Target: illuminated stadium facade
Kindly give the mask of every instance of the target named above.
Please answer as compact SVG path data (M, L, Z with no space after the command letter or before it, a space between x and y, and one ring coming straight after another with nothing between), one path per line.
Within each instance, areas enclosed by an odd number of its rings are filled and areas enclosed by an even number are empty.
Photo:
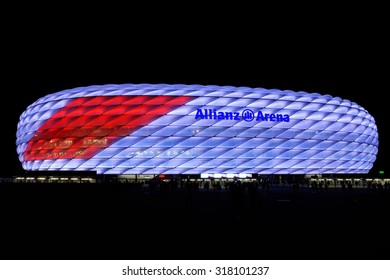
M21 116L17 129L17 151L24 170L83 171L95 171L99 174L259 174L319 174L368 173L375 161L378 149L378 134L374 119L365 109L351 101L328 95L272 89L224 86L145 84L124 84L81 87L54 93L41 98L29 106Z

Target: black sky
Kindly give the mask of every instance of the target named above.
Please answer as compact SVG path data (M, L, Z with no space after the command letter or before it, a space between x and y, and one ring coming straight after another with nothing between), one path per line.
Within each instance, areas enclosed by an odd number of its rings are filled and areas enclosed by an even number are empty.
M387 49L382 36L368 32L350 32L334 38L331 33L325 36L306 33L298 37L285 37L281 35L270 38L261 37L261 33L250 36L241 35L236 31L233 35L228 32L218 33L216 29L213 34L194 33L189 36L175 36L161 29L158 37L151 35L139 37L131 32L123 33L116 37L106 33L102 34L96 33L74 38L70 35L50 37L43 40L34 37L30 30L25 37L9 44L6 52L2 52L5 59L1 97L3 98L1 114L3 127L1 141L2 151L1 172L2 176L12 176L23 171L17 157L15 140L17 123L21 114L28 106L39 98L51 93L80 86L128 83L149 83L221 85L243 86L284 89L328 94L353 101L365 108L375 118L379 134L379 153L371 173L377 174L378 170L385 170L390 152L386 146L389 141L386 130L388 121L387 90Z

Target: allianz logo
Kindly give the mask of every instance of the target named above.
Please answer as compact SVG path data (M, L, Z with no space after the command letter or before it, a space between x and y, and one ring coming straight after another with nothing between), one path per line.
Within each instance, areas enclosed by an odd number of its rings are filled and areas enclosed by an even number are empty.
M222 120L235 120L239 121L242 120L250 122L251 121L259 121L282 122L290 122L290 117L288 114L284 114L264 113L260 110L255 113L255 112L250 109L245 109L241 112L229 111L218 111L215 109L197 109L195 119L199 119Z

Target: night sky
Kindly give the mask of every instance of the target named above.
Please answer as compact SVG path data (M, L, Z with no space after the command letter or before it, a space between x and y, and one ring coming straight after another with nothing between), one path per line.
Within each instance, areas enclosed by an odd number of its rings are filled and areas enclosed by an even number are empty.
M212 40L203 37L202 33L183 37L169 36L163 32L157 38L152 34L139 38L131 33L119 37L111 36L107 31L99 37L90 35L77 40L68 36L60 36L42 41L34 37L30 30L27 37L7 44L7 51L2 54L6 56L3 73L1 118L3 127L1 138L2 156L0 174L5 177L19 174L23 171L16 152L16 130L19 117L28 106L39 98L55 92L76 87L94 85L130 83L148 83L222 85L271 88L321 93L350 100L365 108L375 119L379 134L379 154L370 174L377 175L379 170L385 170L387 176L389 171L386 167L390 152L388 147L389 137L386 129L389 119L387 102L388 82L384 39L368 32L348 33L343 37L319 36L309 39L304 36L292 40L282 37L273 40L260 37L237 37L240 33L230 34L226 31L222 34L216 33ZM371 44L361 44L368 40Z

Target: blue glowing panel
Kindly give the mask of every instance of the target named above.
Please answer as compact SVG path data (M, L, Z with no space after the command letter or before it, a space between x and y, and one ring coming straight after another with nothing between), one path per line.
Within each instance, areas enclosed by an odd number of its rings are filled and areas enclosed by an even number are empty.
M58 92L44 96L29 106L21 116L17 127L16 142L19 158L25 170L90 170L102 174L158 174L243 173L276 174L368 173L372 167L378 151L378 134L374 119L365 109L351 101L318 93L296 92L285 90L224 86L149 84L131 84L115 85L107 85L82 87Z

